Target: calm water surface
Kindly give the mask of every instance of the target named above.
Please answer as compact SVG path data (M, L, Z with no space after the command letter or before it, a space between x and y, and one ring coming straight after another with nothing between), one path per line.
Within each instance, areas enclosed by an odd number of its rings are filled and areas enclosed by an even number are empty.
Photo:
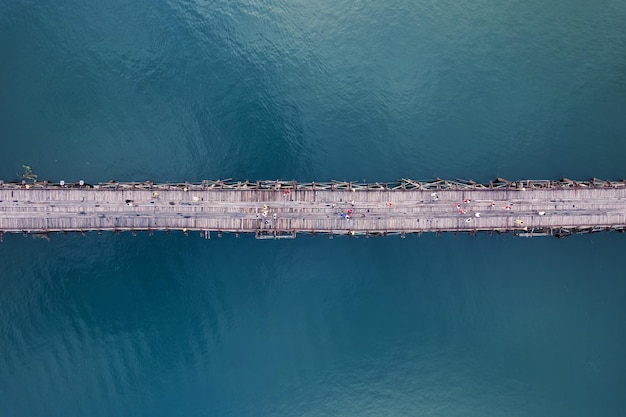
M335 239L300 237L294 241L257 241L250 237L205 240L183 234L51 236L50 240L7 236L0 248L0 415L10 416L503 416L623 416L626 405L626 276L623 265L626 237L617 233L563 239L453 236L398 239ZM474 178L625 178L626 122L626 2L392 1L121 1L93 2L0 1L0 179L18 179L22 164L31 164L42 179L74 181L242 179L353 180L385 181L400 178Z

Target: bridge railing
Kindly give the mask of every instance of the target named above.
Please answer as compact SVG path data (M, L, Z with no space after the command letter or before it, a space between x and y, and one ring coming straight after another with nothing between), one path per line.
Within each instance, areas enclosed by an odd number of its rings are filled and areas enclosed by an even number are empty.
M621 188L626 187L626 180L613 181L594 178L586 181L578 181L565 178L556 181L552 180L528 180L510 181L500 178L484 183L461 179L449 180L439 179L424 181L419 181L406 178L391 182L373 182L373 183L354 181L303 182L279 180L269 180L252 182L248 180L238 181L230 179L220 180L204 180L200 182L177 182L155 183L151 181L137 182L127 182L111 181L92 184L82 181L76 182L28 181L24 180L7 182L0 180L0 188L7 189L20 189L75 188L90 188L108 190L126 189L165 190L210 190L214 189L231 190L340 190L348 191L367 190L423 190L506 189L535 189L594 188Z

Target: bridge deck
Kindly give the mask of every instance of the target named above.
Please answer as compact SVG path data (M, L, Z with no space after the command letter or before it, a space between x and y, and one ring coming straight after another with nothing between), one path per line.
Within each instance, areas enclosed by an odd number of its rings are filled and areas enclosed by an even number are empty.
M283 187L240 187L222 188L201 186L169 187L164 186L136 187L97 187L26 186L22 184L0 184L0 232L18 232L41 233L61 231L116 230L187 230L235 232L254 232L259 236L313 232L340 234L440 232L447 231L514 231L524 233L553 234L554 230L589 231L612 228L624 231L626 227L626 186L611 186L541 187L537 188L509 187L494 188L470 186L441 189L430 187L399 188L369 187L346 187L337 189L291 186Z

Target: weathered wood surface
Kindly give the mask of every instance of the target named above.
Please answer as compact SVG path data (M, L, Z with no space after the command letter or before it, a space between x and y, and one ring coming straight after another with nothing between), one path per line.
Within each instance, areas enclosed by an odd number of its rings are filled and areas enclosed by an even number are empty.
M387 233L509 231L520 233L554 234L626 228L626 187L624 183L555 183L537 182L511 183L504 186L446 182L445 186L406 181L392 187L379 184L361 185L347 183L303 184L273 182L271 186L250 183L225 186L207 183L193 185L109 184L92 187L72 187L47 184L0 184L0 232L43 233L60 231L119 230L186 230L236 232L253 232L258 236L315 232L337 234L383 234ZM340 216L347 213L352 210L350 219Z

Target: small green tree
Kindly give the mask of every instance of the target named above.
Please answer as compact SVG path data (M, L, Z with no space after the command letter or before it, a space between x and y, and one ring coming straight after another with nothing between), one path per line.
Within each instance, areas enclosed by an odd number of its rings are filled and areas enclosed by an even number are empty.
M24 170L24 174L22 175L23 179L27 180L31 180L33 183L37 182L38 176L39 175L34 174L32 167L28 165L23 165Z

